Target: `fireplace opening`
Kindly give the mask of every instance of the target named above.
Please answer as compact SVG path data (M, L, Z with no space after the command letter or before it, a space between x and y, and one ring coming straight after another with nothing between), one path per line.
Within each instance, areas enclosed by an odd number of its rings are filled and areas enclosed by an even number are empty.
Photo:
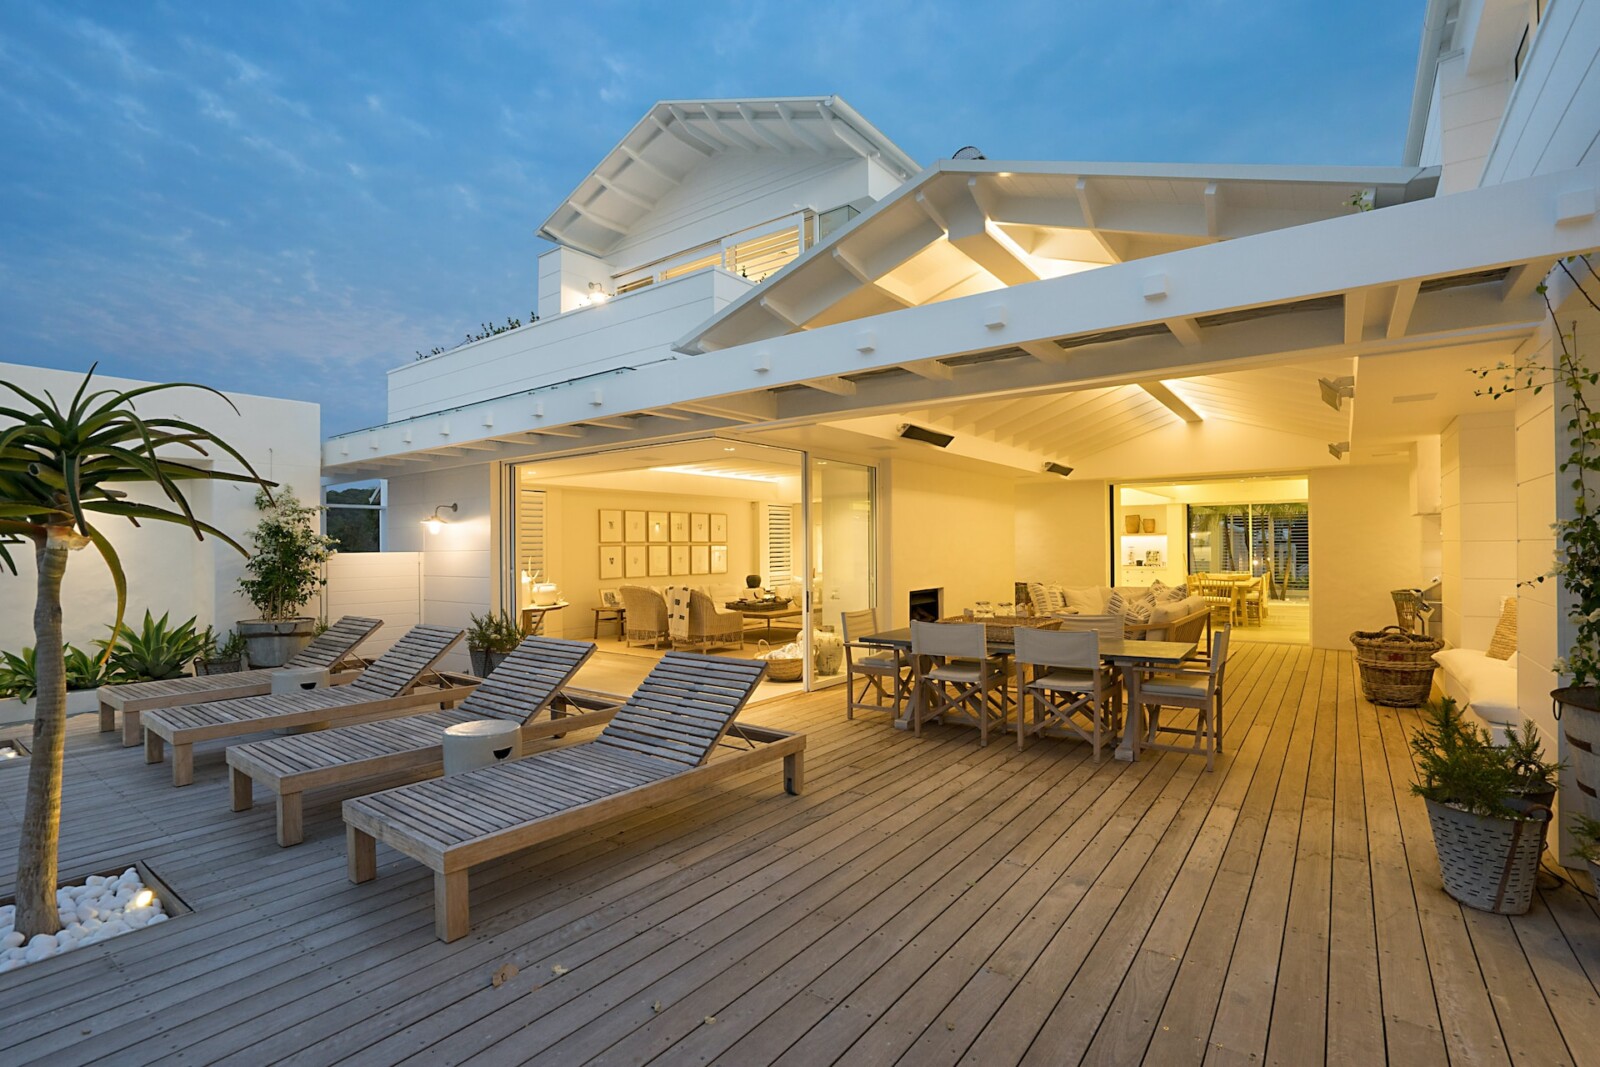
M936 622L942 615L942 587L910 591L908 598L909 617L911 621Z

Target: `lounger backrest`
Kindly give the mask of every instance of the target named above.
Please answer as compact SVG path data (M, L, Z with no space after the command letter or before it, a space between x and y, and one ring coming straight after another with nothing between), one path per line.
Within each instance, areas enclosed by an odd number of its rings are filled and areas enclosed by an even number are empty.
M380 698L396 697L404 694L414 687L426 672L458 642L466 636L464 631L441 626L419 625L413 627L393 646L381 655L350 684L350 689Z
M384 624L381 619L351 616L344 616L313 640L285 664L292 668L332 668Z
M485 717L525 723L541 712L596 650L595 643L532 636L523 640L488 676L460 706L461 710Z
M764 662L678 652L669 652L662 658L593 744L610 746L676 761L690 767L703 764L755 689L765 670Z

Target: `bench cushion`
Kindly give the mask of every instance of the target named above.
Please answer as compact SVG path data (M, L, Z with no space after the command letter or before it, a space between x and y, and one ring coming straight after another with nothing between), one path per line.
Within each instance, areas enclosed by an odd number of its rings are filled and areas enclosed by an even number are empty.
M1445 692L1464 705L1492 728L1520 726L1523 720L1517 701L1517 673L1513 661L1491 659L1483 650L1463 649L1445 649L1433 655L1446 674Z

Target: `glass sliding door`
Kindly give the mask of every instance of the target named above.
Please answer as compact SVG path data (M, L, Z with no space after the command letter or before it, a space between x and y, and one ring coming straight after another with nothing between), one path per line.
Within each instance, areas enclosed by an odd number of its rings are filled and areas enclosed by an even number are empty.
M874 468L842 461L808 457L806 502L809 581L807 612L808 634L814 644L808 660L808 688L836 685L845 681L842 652L842 614L876 607L875 525Z
M1231 573L1265 577L1270 581L1269 594L1275 600L1304 601L1309 597L1310 574L1308 506L1302 502L1279 503L1191 504L1187 508L1190 545L1189 573Z

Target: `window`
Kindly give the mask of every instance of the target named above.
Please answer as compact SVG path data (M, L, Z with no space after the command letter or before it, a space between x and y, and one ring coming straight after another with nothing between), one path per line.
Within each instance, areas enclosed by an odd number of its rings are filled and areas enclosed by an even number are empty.
M791 227L745 241L728 248L725 266L731 272L756 281L763 280L796 258L800 250L800 231L798 227Z
M660 279L666 281L697 271L716 266L721 265L723 257L720 250L711 254L699 257L672 267L661 272Z
M526 587L546 570L546 491L519 487L515 496L515 516L513 534L513 569L518 580L519 608L530 592Z
M821 213L817 216L818 226L818 239L825 240L835 231L842 228L861 213L858 209L847 204Z
M1240 573L1270 576L1280 596L1301 600L1309 594L1309 511L1305 503L1259 503L1249 504L1191 505L1187 508L1189 544L1189 573Z

